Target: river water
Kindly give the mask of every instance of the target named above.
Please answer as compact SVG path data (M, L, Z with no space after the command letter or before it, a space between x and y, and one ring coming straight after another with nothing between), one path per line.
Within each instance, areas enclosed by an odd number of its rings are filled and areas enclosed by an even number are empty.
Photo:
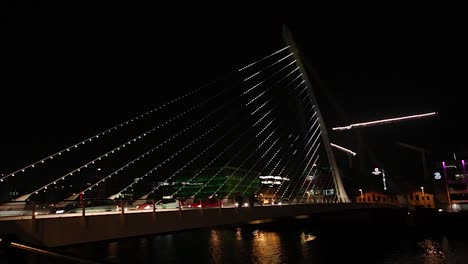
M99 263L223 263L243 264L252 263L265 264L288 263L422 263L428 264L443 263L468 263L468 240L462 236L445 235L439 231L436 235L427 230L414 229L397 225L393 226L387 222L372 224L353 221L331 221L295 220L270 224L251 226L228 227L188 231L142 238L136 238L110 242L102 242L56 249L56 251L69 255L93 260ZM1 263L77 263L21 252L15 250L9 253L9 259Z

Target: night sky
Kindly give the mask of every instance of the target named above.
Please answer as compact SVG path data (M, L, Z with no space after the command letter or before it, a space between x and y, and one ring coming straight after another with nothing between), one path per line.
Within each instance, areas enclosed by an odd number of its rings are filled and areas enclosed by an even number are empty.
M396 21L398 14L386 15L390 19L362 18L364 11L350 9L320 14L320 10L311 11L310 17L299 18L279 17L251 22L224 21L182 22L175 18L170 22L137 14L89 15L47 14L40 12L22 12L12 9L2 24L3 39L1 80L2 84L1 104L0 173L7 173L156 106L169 99L197 88L204 83L236 69L284 47L280 28L285 23L289 26L309 65L314 68L320 78L321 87L315 88L320 107L330 131L331 141L358 152L351 165L343 153L335 152L342 167L356 174L369 174L372 167L385 167L394 178L416 183L422 179L419 153L397 146L397 141L428 149L433 160L452 159L454 152L468 152L468 146L463 128L466 118L466 80L467 60L466 25L452 18L452 9L432 10L424 16L412 13L404 14L412 20ZM352 123L429 112L439 112L437 117L360 129L360 136L350 131L331 131L331 127L348 125ZM360 184L362 176L354 179Z

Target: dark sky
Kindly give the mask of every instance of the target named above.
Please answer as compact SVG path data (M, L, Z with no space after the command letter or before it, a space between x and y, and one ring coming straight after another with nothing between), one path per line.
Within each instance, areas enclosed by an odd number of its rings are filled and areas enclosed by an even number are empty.
M48 12L26 12L10 9L2 24L2 91L0 113L2 123L0 172L6 173L155 106L171 98L196 88L203 83L249 63L283 47L281 28L283 23L288 24L307 61L317 71L322 83L316 92L329 128L357 122L435 111L440 114L436 117L383 126L361 129L361 135L374 154L358 154L373 156L375 166L395 167L397 173L404 174L403 157L410 163L419 164L419 154L396 146L398 141L429 149L436 159L451 158L453 152L468 151L468 146L463 128L466 118L466 77L467 61L466 24L456 19L459 15L454 9L433 9L423 14L410 12L403 14L388 12L383 19L378 12L367 18L367 10L355 9L312 11L309 16L296 17L292 15L258 20L251 22L236 20L231 21L206 19L201 22L188 17L166 20L145 14L123 12L108 14L59 14ZM332 141L358 151L358 139L351 131L339 132L334 131L329 133Z

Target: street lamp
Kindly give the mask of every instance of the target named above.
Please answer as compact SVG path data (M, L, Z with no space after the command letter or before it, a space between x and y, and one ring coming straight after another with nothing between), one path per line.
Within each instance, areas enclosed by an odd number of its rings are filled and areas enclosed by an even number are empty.
M452 202L451 200L450 191L448 185L448 181L447 172L446 170L447 166L444 160L443 162L442 160L443 174L444 172L445 184L447 196L447 200L449 204L450 212L453 212Z
M384 190L388 190L387 189L386 185L385 172L383 168L381 172L379 169L380 168L375 168L373 172L372 173L372 174L377 175L378 175L382 174L382 178L383 182Z
M359 189L360 194L361 198L361 202L362 200L364 203L363 194L363 190L361 189Z
M422 186L420 187L422 194L422 198L424 202L424 207L426 207L426 203L424 191L424 187Z

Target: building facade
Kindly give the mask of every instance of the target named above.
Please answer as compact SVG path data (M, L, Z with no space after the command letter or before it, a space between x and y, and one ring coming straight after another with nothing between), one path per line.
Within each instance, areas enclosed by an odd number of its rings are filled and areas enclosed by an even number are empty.
M452 160L447 160L438 162L437 170L434 174L434 180L437 184L438 188L436 188L436 199L441 205L445 205L446 209L453 212L462 211L468 211L468 192L467 159L454 159Z
M388 204L399 205L399 202L396 196L377 192L364 192L360 195L355 197L355 201L358 203L381 203Z
M423 191L417 191L408 193L406 196L409 205L413 207L424 208L434 208L436 207L435 203L434 196L433 194L427 193L422 190Z

